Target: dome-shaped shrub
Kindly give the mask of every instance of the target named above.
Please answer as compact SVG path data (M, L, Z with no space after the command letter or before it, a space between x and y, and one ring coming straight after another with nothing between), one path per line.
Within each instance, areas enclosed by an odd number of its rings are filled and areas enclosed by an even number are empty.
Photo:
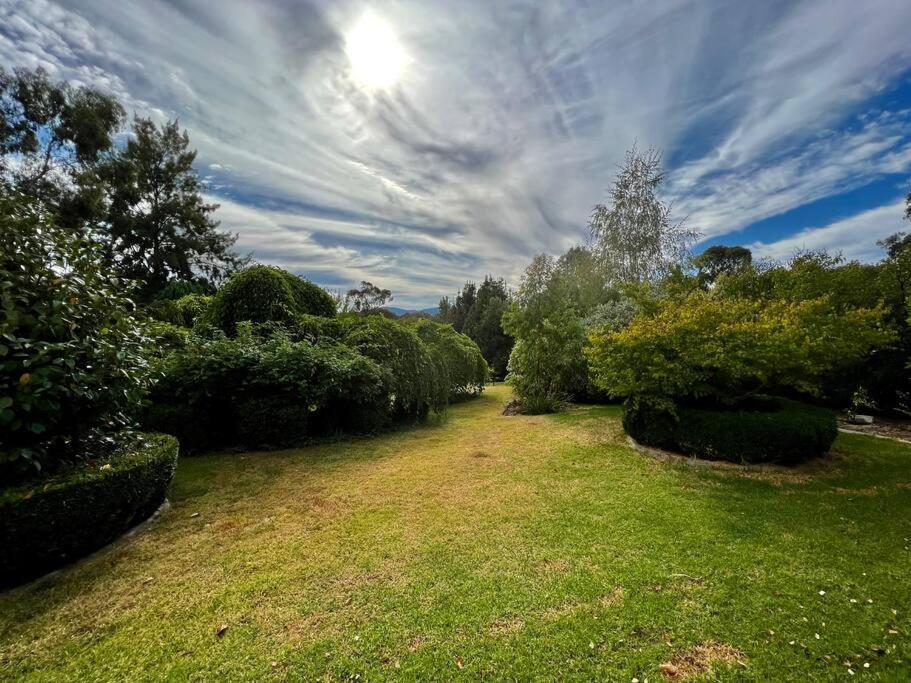
M255 323L273 322L290 323L303 314L333 316L335 312L334 302L328 294L315 285L276 267L257 265L235 274L219 289L205 315L204 322L222 329L227 335L235 335L238 322L249 321Z

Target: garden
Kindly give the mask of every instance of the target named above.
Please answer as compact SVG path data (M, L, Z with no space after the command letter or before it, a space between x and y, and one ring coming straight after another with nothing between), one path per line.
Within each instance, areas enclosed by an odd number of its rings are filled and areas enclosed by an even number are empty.
M42 71L1 72L0 194L0 664L6 678L29 680L563 678L585 680L838 678L856 675L900 681L911 668L910 445L901 439L839 433L839 424L865 415L903 425L911 413L910 237L900 232L881 243L882 260L864 264L819 251L797 253L788 262L758 261L746 247L714 245L694 255L695 235L661 199L662 159L656 151L630 150L608 195L590 214L589 241L558 256L535 256L515 289L492 275L442 300L436 315L392 313L392 292L366 281L344 293L235 252L236 236L221 231L205 198L186 131L137 117L124 138L125 112L115 99L88 88L54 82Z

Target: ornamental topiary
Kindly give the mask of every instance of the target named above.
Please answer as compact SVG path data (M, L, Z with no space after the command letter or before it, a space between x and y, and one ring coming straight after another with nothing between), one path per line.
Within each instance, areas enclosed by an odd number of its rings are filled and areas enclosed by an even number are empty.
M202 322L220 329L232 337L237 333L237 324L246 321L256 323L275 322L291 325L298 316L306 314L330 317L335 315L335 305L328 293L309 282L276 267L257 265L235 274L219 289L202 318Z
M739 463L765 463L794 464L826 454L837 436L837 426L834 413L826 409L776 397L726 409L678 406L675 414L641 402L628 405L623 419L624 428L637 441L645 445L672 450L706 459L721 459Z
M163 434L139 434L129 445L114 455L67 469L48 479L0 491L0 584L0 588L8 587L34 578L86 555L105 545L131 527L147 518L162 504L174 474L178 455L177 439Z

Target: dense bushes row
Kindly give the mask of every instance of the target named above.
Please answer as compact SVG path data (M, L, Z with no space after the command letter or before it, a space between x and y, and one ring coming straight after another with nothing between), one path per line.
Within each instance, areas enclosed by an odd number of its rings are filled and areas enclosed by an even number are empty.
M334 434L372 432L424 419L433 410L441 410L448 402L481 392L489 371L476 344L450 327L426 320L402 322L376 315L317 316L266 303L255 322L238 323L227 337L222 326L214 330L203 322L165 354L157 367L160 378L151 393L144 419L146 427L177 435L185 452L197 452L237 445L252 448L283 447ZM229 286L239 278L246 282L245 272L234 277L215 297L212 306L234 311L243 310L236 300L247 289ZM263 283L286 282L291 276L271 268L261 272ZM211 309L202 316L205 322L220 319Z
M178 452L178 442L172 437L159 434L139 434L123 452L87 465L65 470L52 478L0 491L0 584L0 588L23 582L66 564L103 546L134 525L150 516L163 502L175 470Z
M830 410L784 399L766 399L759 404L754 400L747 405L731 406L679 406L672 412L655 407L647 403L633 402L626 407L623 423L628 434L641 444L710 459L722 459L740 463L765 463L795 464L826 453L838 435L834 413Z

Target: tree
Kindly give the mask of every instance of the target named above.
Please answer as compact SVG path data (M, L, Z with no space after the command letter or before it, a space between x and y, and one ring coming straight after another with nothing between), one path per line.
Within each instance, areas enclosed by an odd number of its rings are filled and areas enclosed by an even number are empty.
M91 179L94 167L105 155L114 149L115 135L122 125L125 114L121 105L113 98L90 88L52 82L43 68L32 71L19 69L11 73L0 68L0 187L38 201L46 208L58 214L58 225L70 227L93 215L98 209Z
M642 153L635 147L626 153L625 160L609 193L610 205L599 204L594 207L589 222L593 252L605 278L611 284L646 281L664 275L671 266L685 256L698 233L685 227L682 221L673 222L671 218L672 207L659 200L657 193L663 178L661 153L651 149Z
M514 341L512 337L504 332L502 325L502 318L508 306L509 296L505 282L502 278L496 279L488 275L474 293L474 283L466 283L465 292L470 286L474 296L474 300L464 319L464 324L461 331L477 344L491 369L495 377L505 377L508 360Z
M562 278L568 293L579 315L585 316L609 298L610 292L603 270L599 266L599 262L592 250L582 246L573 246L556 261L555 276Z
M727 273L734 273L750 266L752 262L752 253L750 249L740 246L732 246L716 245L708 248L695 259L694 264L698 269L698 279L703 286L710 285L721 275Z
M353 311L364 314L384 307L387 303L393 301L393 297L390 289L382 289L367 281L362 281L360 288L356 288L352 289L347 292L346 299Z
M142 297L149 300L172 280L219 282L246 264L249 259L238 256L232 249L238 237L218 230L218 222L211 217L218 205L206 203L201 196L204 188L194 167L196 152L189 149L189 136L180 130L177 121L170 121L159 128L152 120L137 117L134 121L132 137L120 152L111 156L99 170L98 177L106 197L105 219L102 226L109 259L124 276L139 283Z
M96 245L74 230L58 228L36 201L10 196L0 198L0 356L0 477L35 469L52 470L58 463L84 454L86 439L111 434L129 423L128 416L139 403L149 380L144 353L147 342L134 315L132 302L125 297L122 284L103 263Z
M551 412L559 408L561 403L587 390L587 369L582 350L586 342L585 330L572 302L564 280L555 276L556 266L553 257L538 255L526 270L513 302L503 317L504 331L516 339L509 361L507 377L525 411L531 413Z
M450 303L448 297L443 297L440 302L440 319L444 322L450 323L457 332L462 332L471 310L474 307L477 296L477 285L473 282L468 281L458 293L455 299L454 303Z

